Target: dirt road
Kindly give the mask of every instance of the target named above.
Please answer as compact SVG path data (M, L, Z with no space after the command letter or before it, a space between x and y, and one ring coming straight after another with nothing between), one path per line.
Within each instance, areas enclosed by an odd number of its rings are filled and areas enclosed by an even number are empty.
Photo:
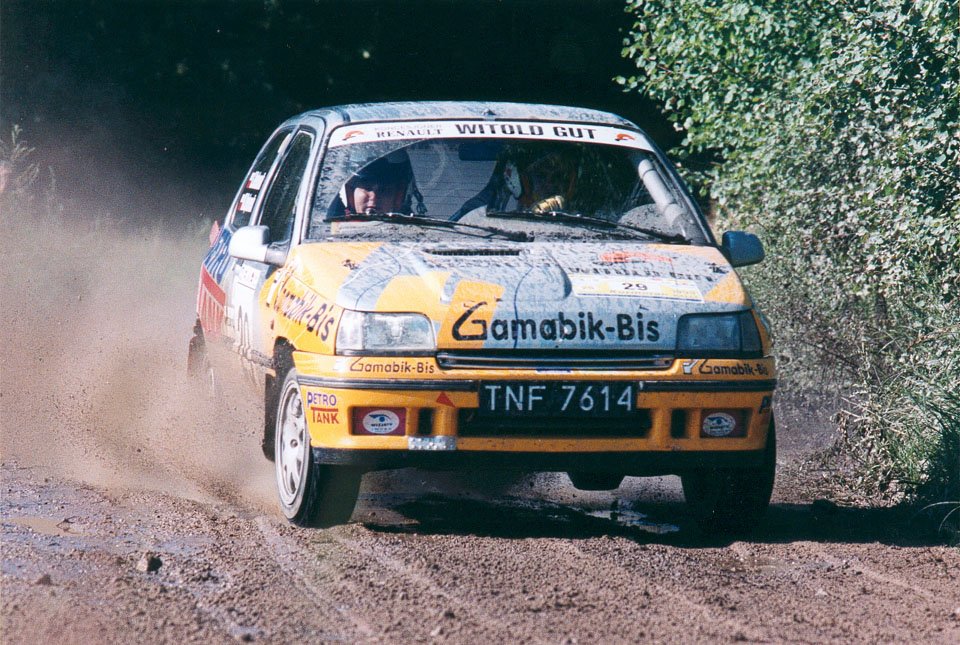
M2 451L0 632L4 643L295 641L402 642L630 642L647 641L960 642L960 554L902 512L838 506L816 498L804 457L824 440L823 429L782 423L781 475L765 528L740 541L711 540L696 533L684 511L677 481L628 479L615 494L575 491L563 475L515 476L426 475L406 470L368 476L352 523L329 530L302 530L286 524L275 508L271 465L261 457L251 410L240 396L226 397L214 414L182 378L202 233L121 232L113 226L20 221L5 241L0 304Z

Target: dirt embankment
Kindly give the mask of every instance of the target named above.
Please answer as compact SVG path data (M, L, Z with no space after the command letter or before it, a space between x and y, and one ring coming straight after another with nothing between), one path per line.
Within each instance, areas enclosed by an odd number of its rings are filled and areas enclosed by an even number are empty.
M758 533L740 541L708 540L693 530L674 481L629 479L615 494L574 491L562 474L531 477L427 475L407 471L368 476L352 524L329 530L302 530L288 525L274 508L271 466L260 455L254 412L239 392L211 410L182 379L204 232L128 232L112 226L8 218L0 304L2 459L0 633L6 643L118 641L442 641L446 642L831 641L959 642L960 634L960 554L896 510L845 508L813 499L818 473L808 471L804 457L825 436L806 426L784 427L781 475L768 522Z

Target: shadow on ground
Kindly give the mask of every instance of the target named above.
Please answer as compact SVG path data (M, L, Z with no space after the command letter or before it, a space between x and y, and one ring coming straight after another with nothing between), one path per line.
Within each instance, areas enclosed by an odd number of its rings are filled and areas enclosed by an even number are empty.
M373 531L400 533L448 535L467 535L513 539L546 537L585 539L603 536L621 536L640 543L659 543L687 547L722 547L738 540L766 543L783 543L801 541L840 543L879 543L901 546L931 546L948 542L948 535L940 530L940 520L910 507L882 508L842 507L820 499L810 504L778 504L771 506L761 526L749 534L718 537L702 534L681 502L650 503L620 501L604 510L586 509L575 506L519 499L488 500L455 498L432 494L421 498L402 502L392 508L404 521L365 521L365 526Z

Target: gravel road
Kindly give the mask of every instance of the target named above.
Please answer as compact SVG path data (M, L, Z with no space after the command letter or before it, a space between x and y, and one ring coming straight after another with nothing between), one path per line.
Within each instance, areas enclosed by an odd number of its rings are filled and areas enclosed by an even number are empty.
M676 478L630 479L615 493L580 493L560 474L529 476L391 472L367 476L352 523L327 530L305 530L288 525L275 508L271 465L260 455L254 412L241 396L228 396L213 410L182 379L202 236L25 220L11 224L2 271L0 402L2 409L0 631L4 643L308 641L387 642L519 642L568 643L732 641L801 642L960 642L960 550L941 544L927 526L899 510L841 506L820 498L822 473L810 470L807 456L829 440L829 429L813 424L781 423L780 475L768 521L754 535L734 541L701 536L685 513Z

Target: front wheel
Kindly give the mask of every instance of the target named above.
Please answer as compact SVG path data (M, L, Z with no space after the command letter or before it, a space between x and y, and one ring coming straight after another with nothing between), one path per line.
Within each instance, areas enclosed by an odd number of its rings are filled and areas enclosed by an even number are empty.
M701 529L710 533L730 533L748 531L756 525L768 508L774 484L776 464L776 435L774 422L771 418L762 464L754 468L726 469L710 469L688 473L681 476L682 487L688 507Z
M327 527L348 522L357 501L362 473L346 467L317 464L314 460L306 418L295 370L291 368L287 373L277 401L275 440L275 467L280 505L285 517L295 524L308 527Z

